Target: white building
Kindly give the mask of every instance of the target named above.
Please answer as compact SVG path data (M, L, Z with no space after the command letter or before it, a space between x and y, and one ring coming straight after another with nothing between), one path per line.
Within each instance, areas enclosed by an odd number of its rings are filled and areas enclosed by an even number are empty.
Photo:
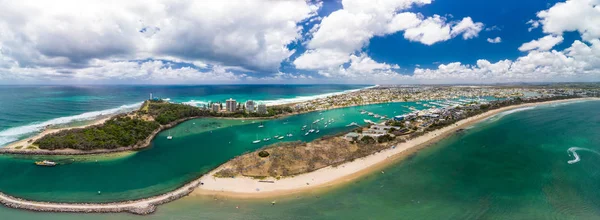
M245 104L245 105L247 112L253 112L257 109L255 109L256 107L256 103L254 101L250 100L248 100Z
M221 108L220 107L220 103L212 103L212 107L211 105L212 111L217 112L219 112Z
M235 112L237 109L237 104L235 99L234 101L231 97L229 100L226 100L226 110L230 112Z
M257 110L258 113L261 114L265 114L267 113L267 109L265 104L259 104Z

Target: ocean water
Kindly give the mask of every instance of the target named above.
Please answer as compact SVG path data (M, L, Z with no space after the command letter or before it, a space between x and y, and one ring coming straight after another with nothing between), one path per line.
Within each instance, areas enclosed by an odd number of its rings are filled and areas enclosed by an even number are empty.
M337 109L320 112L314 112L266 121L211 119L196 119L187 121L173 128L159 133L153 141L151 147L129 156L95 162L92 156L87 160L77 160L79 156L40 156L36 157L22 156L0 155L0 172L11 178L0 178L0 190L7 194L32 200L68 202L110 202L143 198L167 192L177 188L211 170L236 156L276 142L289 141L311 141L317 138L355 129L350 124L354 122L361 125L366 124L365 119L377 121L374 117L359 113L361 109L379 114L391 116L409 112L408 107L423 107L412 102L371 105ZM55 160L64 164L51 168L35 166L32 162L43 159ZM319 133L306 134L302 129L305 124L308 128L319 129ZM274 140L275 135L294 134L282 140ZM256 139L270 138L273 140L256 144L251 143ZM332 120L336 121L326 127L324 121ZM312 123L316 120L322 118L324 122ZM167 139L167 135L173 135L172 141ZM263 123L264 128L259 128L259 123ZM99 196L98 191L102 192Z
M377 172L345 185L326 190L279 198L276 205L270 205L270 200L251 200L216 198L205 196L192 196L159 207L157 213L149 216L136 216L128 214L82 214L36 213L0 207L0 218L5 219L229 219L600 219L600 213L600 117L600 101L591 101L579 103L543 106L505 113L489 119L463 132L458 133L395 164L383 169L385 173ZM197 156L197 161L185 164L199 168L209 158L220 155L203 156L185 145L200 145L211 141L200 133L188 137L203 136L192 142L170 145L174 152L177 147ZM0 164L2 175L0 189L5 189L7 177L28 173L34 176L41 174L25 165L7 168L6 161L10 160L15 163L14 158L3 158ZM148 160L155 160L156 166L138 166L138 170L155 173L160 164L169 168L174 166L157 155L148 155ZM44 192L35 188L51 184L34 178L28 182L20 181L9 185L27 185L28 191ZM251 130L255 124L231 125L231 128ZM113 185L121 185L131 181L138 181L138 175L123 181L114 180ZM225 144L209 146L220 151L233 151ZM92 168L91 174L62 171L88 178L97 171ZM162 136L156 140L155 148L159 148L160 142L166 142ZM75 186L84 180L70 181ZM226 126L212 132L228 130ZM266 122L266 128L277 126ZM174 141L186 138L177 136ZM384 106L373 106L371 110ZM24 193L32 197L40 196Z
M229 98L233 98L239 101L255 100L270 104L282 103L305 100L316 97L325 96L367 87L369 85L205 85L201 86L0 86L0 147L16 140L25 138L39 131L46 125L56 125L74 123L93 119L101 115L125 112L138 108L141 103L149 97L149 93L153 93L154 97L167 98L174 102L185 103L193 105L203 104L212 101L223 101Z

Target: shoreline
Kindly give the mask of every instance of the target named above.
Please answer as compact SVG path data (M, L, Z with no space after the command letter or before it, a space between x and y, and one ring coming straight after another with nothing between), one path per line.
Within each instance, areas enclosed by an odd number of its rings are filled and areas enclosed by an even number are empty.
M435 130L404 143L396 144L396 148L389 148L368 156L338 165L337 167L328 166L315 171L290 177L285 177L278 180L274 178L270 178L262 179L262 181L274 181L272 182L259 182L259 180L248 177L222 178L216 178L213 175L224 167L222 165L199 178L204 184L198 187L191 195L201 195L220 196L236 198L265 198L282 196L338 186L385 168L424 148L436 143L441 140L454 134L460 129L464 129L503 112L515 109L551 104L593 100L600 100L596 98L579 98L577 99L559 100L536 103L529 103L495 109L457 122L451 125Z
M202 117L190 117L177 120L166 125L163 125L153 132L142 142L146 144L140 145L140 143L130 146L112 149L100 149L87 151L72 149L47 150L43 149L25 149L38 139L50 134L56 133L64 130L84 128L100 125L112 118L117 114L97 119L90 120L90 124L80 126L56 128L52 129L46 129L36 135L20 140L9 143L4 146L0 147L0 155L64 155L62 156L70 155L74 156L79 155L95 155L119 153L138 150L148 148L150 145L152 140L162 131L176 126L179 124L189 120L201 118L210 118L232 120L265 120L282 118L319 111L358 106L359 105L352 105L348 106L336 106L331 108L318 110L312 110L293 113L288 113L266 117L216 117L212 116ZM324 97L336 96L334 95L351 93L378 87L378 85L352 90L340 92L337 94L330 94ZM291 102L293 103L288 103L273 105L269 106L285 106L292 105L303 102ZM381 104L386 102L380 102L378 103L368 103L362 105ZM322 97L317 97L305 101L311 101ZM20 150L15 148L19 146L23 147ZM137 110L133 110L126 113L128 114Z
M106 203L59 203L31 201L11 196L0 192L0 204L12 208L44 212L108 213L127 212L135 214L144 215L153 213L158 205L170 202L189 195L200 195L221 196L237 198L265 198L282 196L341 185L348 182L372 173L377 170L382 169L423 148L427 147L448 136L455 133L455 131L479 122L503 112L514 109L540 105L591 100L600 100L596 98L578 98L574 99L559 100L510 106L492 110L457 122L451 125L430 132L424 135L398 145L393 149L389 149L333 167L329 166L312 172L277 180L272 183L262 183L257 180L245 177L239 178L216 178L212 175L220 169L222 165L170 192L147 198L127 201ZM256 191L256 184L261 184L261 191ZM271 186L265 189L264 186Z

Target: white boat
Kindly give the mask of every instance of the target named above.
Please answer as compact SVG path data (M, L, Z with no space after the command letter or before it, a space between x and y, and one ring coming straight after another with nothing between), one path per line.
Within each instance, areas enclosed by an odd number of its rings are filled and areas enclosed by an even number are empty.
M56 166L57 164L56 162L45 160L41 161L36 161L35 164L39 166Z
M315 133L319 133L320 131L321 130L316 130Z
M305 135L306 136L310 133L308 132L306 132Z
M367 114L370 116L374 115L374 113L370 112Z
M167 138L169 140L171 140L173 138L170 133L170 132L169 130L169 134Z
M261 142L261 140L257 138L257 136L256 134L256 140L251 143L256 144Z
M323 127L327 128L329 126L327 124Z
M268 141L272 138L264 138L263 141Z
M265 126L261 123L258 127L259 128L263 128Z
M305 130L307 127L307 125L304 125L301 130Z
M279 136L280 137L276 138L280 140L284 138L284 136Z
M288 137L292 137L294 135L290 133L287 134Z

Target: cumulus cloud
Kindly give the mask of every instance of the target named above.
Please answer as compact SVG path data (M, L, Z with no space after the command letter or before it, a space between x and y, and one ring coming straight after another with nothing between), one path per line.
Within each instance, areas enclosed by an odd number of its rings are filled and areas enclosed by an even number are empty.
M498 44L496 43L501 43L501 41L502 41L500 37L495 37L497 38L487 38L487 40L489 43Z
M544 10L537 13L537 17L540 19L539 22L542 26L543 32L548 34L561 35L565 32L574 31L578 31L583 39L587 41L600 38L600 11L600 0L568 0L565 2L561 2L556 4L547 10Z
M564 2L557 3L548 9L536 13L540 20L532 20L527 23L531 25L530 30L541 27L546 36L523 44L518 50L528 53L514 60L504 60L492 63L484 59L480 60L474 65L462 64L458 62L440 65L436 68L431 69L421 68L416 68L411 79L433 81L449 83L454 82L473 82L478 83L501 82L524 82L555 81L595 81L600 80L600 25L600 0L568 0ZM550 49L564 41L562 33L575 31L580 34L582 41L576 40L567 48L561 51Z
M345 76L357 72L351 69L353 64L358 65L358 58L364 61L368 60L379 66L386 66L390 64L378 63L362 53L362 49L367 46L371 38L395 33L404 30L404 37L409 40L429 45L448 40L461 35L463 39L470 39L478 36L484 25L479 22L474 22L469 16L459 21L449 21L444 17L437 15L426 17L420 14L406 11L406 10L419 5L431 4L431 0L370 1L352 0L342 0L343 9L332 12L329 16L323 18L320 24L307 44L308 50L293 61L294 66L300 69L315 70L322 75L327 77L336 76ZM384 75L390 73L389 68L373 70Z
M546 51L551 49L556 45L562 42L565 39L561 36L555 36L549 35L541 38L537 40L533 40L529 42L525 43L520 47L518 49L521 51L526 51L535 50Z
M289 58L295 51L288 48L289 44L301 38L302 26L298 24L315 17L321 3L313 4L303 1L178 1L163 0L143 1L138 0L130 1L71 1L67 0L49 1L12 1L0 0L0 56L7 60L1 62L15 64L22 68L34 69L54 68L66 73L90 67L98 60L111 61L175 58L191 63L209 63L218 66L236 66L242 69L254 71L277 72L281 62Z

